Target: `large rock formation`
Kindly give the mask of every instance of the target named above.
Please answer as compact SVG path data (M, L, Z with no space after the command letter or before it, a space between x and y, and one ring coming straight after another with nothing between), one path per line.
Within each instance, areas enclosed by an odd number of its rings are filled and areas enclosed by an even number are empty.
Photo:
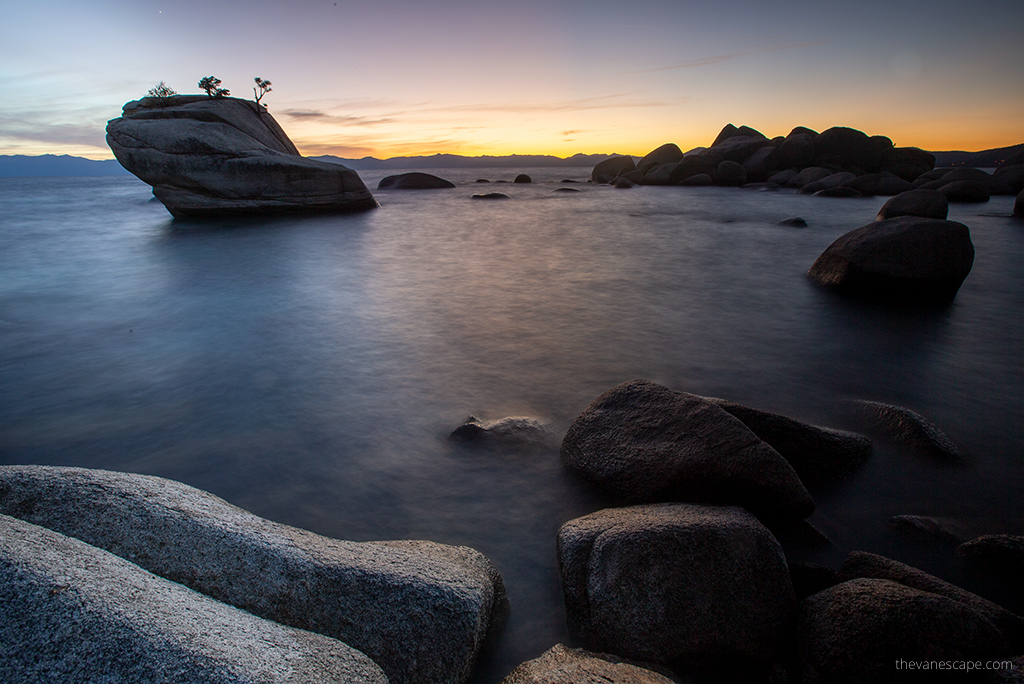
M948 301L954 297L973 266L974 249L967 226L957 222L904 216L875 222L849 232L834 241L812 265L807 275L821 284L853 294L892 301Z
M767 664L777 657L789 636L795 609L795 599L783 550L771 533L751 515L740 508L678 504L658 504L602 510L567 522L558 532L558 554L569 629L587 648L665 665L700 669L742 664Z
M6 682L200 682L218 684L292 682L314 684L331 681L358 684L388 684L384 672L365 655L335 639L266 620L143 570L136 564L78 540L6 515L0 515L0 679Z
M287 212L337 212L367 209L378 205L355 171L345 166L304 158L266 109L253 102L232 98L211 98L204 96L175 96L163 98L149 97L127 103L120 118L111 120L107 126L107 142L120 164L152 187L154 194L176 218Z
M281 623L336 638L370 656L383 669L392 683L466 681L491 623L508 607L502 581L491 561L475 550L423 541L351 542L332 539L257 517L210 494L171 480L147 476L85 469L32 466L0 466L0 512L48 528L126 558L153 573L250 612Z
M629 502L678 501L739 505L762 517L803 518L811 514L815 504L791 465L736 417L704 397L672 390L642 379L621 384L601 395L576 418L562 441L562 462L602 488Z
M581 649L569 648L561 644L557 644L538 658L521 664L502 680L501 684L600 684L673 684L673 680L663 675L611 655L594 653Z

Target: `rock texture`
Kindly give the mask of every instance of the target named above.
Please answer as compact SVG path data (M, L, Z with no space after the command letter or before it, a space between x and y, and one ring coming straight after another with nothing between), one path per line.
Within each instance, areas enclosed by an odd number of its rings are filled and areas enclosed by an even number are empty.
M421 172L411 172L402 174L388 176L380 180L376 189L401 190L440 189L456 188L454 183L433 175Z
M949 202L944 194L934 190L916 189L898 194L885 202L878 213L876 219L880 221L901 216L915 216L943 220L947 219Z
M859 415L887 434L902 445L921 455L942 461L958 463L965 458L959 448L933 423L923 416L907 408L879 402L857 400L852 403Z
M122 116L107 123L107 141L116 158L129 171L153 187L154 194L175 218L183 218L285 212L334 212L364 210L378 205L355 171L341 165L303 158L271 115L255 103L232 98L210 98L203 96L175 96L166 98L145 98L125 104Z
M558 533L557 544L569 629L587 648L677 667L702 667L731 662L767 662L775 658L790 630L795 600L783 551L778 542L755 518L741 508L674 504L659 504L602 510L565 523Z
M466 421L452 432L450 437L457 441L472 443L503 445L536 445L551 443L555 437L553 433L546 425L535 419L527 417L507 417L492 421L483 421L473 416L469 416Z
M718 398L708 398L737 418L756 435L779 453L790 464L804 483L823 483L842 479L862 465L871 454L872 444L868 438L855 433L807 424L789 417L764 411Z
M649 381L637 380L618 385L601 395L576 418L562 441L561 456L563 463L607 491L631 503L669 500L740 505L760 516L771 517L805 518L812 513L815 504L792 467L773 449L736 418L715 403L696 395L673 391Z
M7 682L196 682L211 683L341 682L387 684L387 679L381 669L365 655L335 639L269 621L152 574L129 561L73 538L0 514L0 679Z
M945 302L954 297L973 266L974 248L968 227L957 222L913 217L900 217L875 222L849 232L834 241L819 257L808 272L810 278L823 285L851 294L890 301L914 301Z
M968 605L933 593L914 589L893 581L881 579L856 579L836 585L802 601L799 622L798 664L804 684L861 684L868 682L910 681L917 682L946 681L936 678L936 672L896 672L896 661L940 661L991 660L1008 654L1006 640L993 623Z
M631 663L612 655L592 653L582 649L569 648L561 644L557 644L538 658L521 664L502 680L501 684L672 684L673 680L660 674Z
M508 605L497 569L483 556L472 549L418 541L356 543L331 539L259 518L210 494L173 481L148 476L83 469L34 466L0 466L0 511L78 539L130 560L156 574L263 617L339 639L367 654L384 670L392 682L462 682L468 677L492 619Z

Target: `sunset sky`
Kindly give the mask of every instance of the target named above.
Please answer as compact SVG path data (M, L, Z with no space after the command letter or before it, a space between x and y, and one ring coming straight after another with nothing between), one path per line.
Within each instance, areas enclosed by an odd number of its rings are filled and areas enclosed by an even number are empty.
M724 124L749 125L772 137L801 124L819 130L840 124L891 137L898 146L975 150L1024 143L1024 0L900 0L849 2L786 0L559 1L297 0L290 2L210 0L56 0L7 4L0 32L0 154L71 154L100 159L112 157L104 139L105 122L161 80L181 93L196 93L199 78L215 74L235 96L251 97L254 75L273 81L264 102L305 155L328 154L349 157L433 154L534 154L617 153L640 155L667 141L686 149L709 144Z

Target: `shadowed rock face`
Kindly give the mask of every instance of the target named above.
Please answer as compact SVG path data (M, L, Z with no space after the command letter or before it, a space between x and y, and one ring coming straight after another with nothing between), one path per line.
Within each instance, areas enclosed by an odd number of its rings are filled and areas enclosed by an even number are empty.
M153 187L154 194L176 218L291 212L341 212L374 208L377 203L356 172L343 166L304 158L270 114L252 102L231 98L210 98L203 96L175 96L167 98L145 98L125 104L122 116L107 123L107 141L117 160L129 171Z
M75 538L129 560L155 574L262 617L338 639L373 658L393 684L418 682L455 683L467 680L490 625L507 610L507 599L499 573L486 557L472 549L424 541L352 542L333 539L259 518L208 493L168 479L88 469L33 466L0 466L0 512Z
M665 676L608 654L598 654L579 649L568 648L561 644L557 644L538 658L524 663L502 680L501 684L586 684L600 682L607 684L672 684L673 680Z

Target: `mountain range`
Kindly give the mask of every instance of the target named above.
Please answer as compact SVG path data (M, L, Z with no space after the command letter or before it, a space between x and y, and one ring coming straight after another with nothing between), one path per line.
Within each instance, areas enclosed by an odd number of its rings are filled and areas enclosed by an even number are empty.
M382 160L372 157L350 159L327 155L312 157L317 160L343 164L355 170L420 169L439 168L517 168L544 167L591 167L616 154L577 154L567 158L545 155L469 156L446 154L397 157ZM39 156L11 155L0 155L0 177L95 176L129 175L127 171L115 160L92 160L76 156L47 154ZM1024 164L1024 144L976 152L956 151L944 151L934 152L937 167L963 166L990 168L1009 163Z

